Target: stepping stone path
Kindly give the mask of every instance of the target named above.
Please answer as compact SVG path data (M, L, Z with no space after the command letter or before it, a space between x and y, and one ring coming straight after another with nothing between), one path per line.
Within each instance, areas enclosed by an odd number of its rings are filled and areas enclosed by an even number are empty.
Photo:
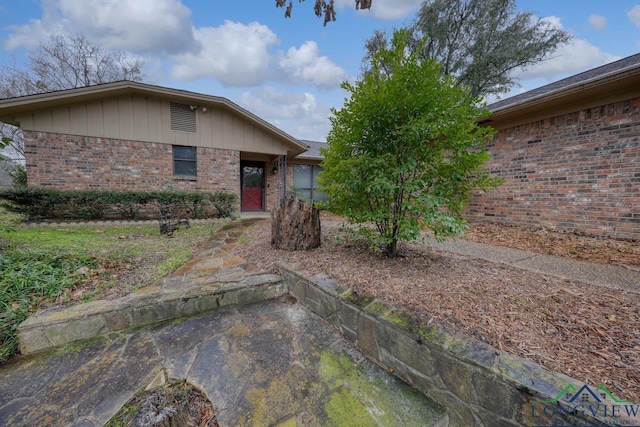
M330 326L296 302L278 276L254 270L242 259L231 254L248 223L233 223L216 234L205 249L156 288L143 290L117 301L99 302L36 315L20 327L23 348L37 353L21 357L0 367L0 425L23 426L103 426L133 395L156 381L162 371L171 380L187 381L203 391L213 404L221 426L369 426L388 425L445 426L448 422L444 411L424 396L371 361Z

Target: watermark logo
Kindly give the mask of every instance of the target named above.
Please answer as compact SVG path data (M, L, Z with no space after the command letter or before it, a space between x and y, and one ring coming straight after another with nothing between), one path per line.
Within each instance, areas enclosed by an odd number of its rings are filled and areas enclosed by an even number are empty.
M552 426L561 427L560 421L571 419L586 419L590 418L604 420L611 426L640 427L640 405L628 400L619 399L602 384L595 388L584 385L579 388L569 383L554 399L538 401L532 404L531 415L539 426Z

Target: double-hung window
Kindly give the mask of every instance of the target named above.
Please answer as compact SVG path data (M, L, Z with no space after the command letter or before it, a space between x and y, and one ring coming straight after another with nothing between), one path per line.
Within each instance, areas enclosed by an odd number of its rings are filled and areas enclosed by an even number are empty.
M173 145L173 172L174 176L178 176L197 177L197 164L196 147Z

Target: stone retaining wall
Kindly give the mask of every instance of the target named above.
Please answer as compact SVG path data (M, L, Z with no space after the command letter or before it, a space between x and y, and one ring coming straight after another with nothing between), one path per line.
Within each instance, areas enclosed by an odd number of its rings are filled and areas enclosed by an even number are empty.
M42 312L32 316L19 325L18 331L21 354L26 355L120 331L183 317L189 317L211 312L222 308L255 303L283 296L288 291L278 275L261 274L247 277L243 281L189 286L181 277L165 279L162 287L150 286L130 295L113 301L103 300Z
M606 422L591 416L588 405L577 405L564 399L553 401L567 388L578 391L585 385L564 375L552 372L539 365L509 354L503 353L482 342L456 336L434 325L418 325L403 313L379 302L359 298L330 278L321 275L309 277L296 266L280 265L279 269L291 293L299 302L330 323L347 338L388 369L447 409L451 426L469 427L474 426L498 427L568 425L639 425L640 418L626 420L619 417ZM625 410L621 407L619 413Z

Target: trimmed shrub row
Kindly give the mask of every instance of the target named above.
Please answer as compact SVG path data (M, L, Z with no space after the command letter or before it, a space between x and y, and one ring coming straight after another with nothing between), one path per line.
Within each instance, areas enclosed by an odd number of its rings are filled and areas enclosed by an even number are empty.
M25 216L27 220L64 219L95 220L108 218L132 219L157 218L168 213L178 216L196 218L220 218L233 216L237 199L236 194L224 193L186 192L178 191L162 191L140 192L103 190L74 191L34 188L4 190L0 192L0 204L8 210Z

